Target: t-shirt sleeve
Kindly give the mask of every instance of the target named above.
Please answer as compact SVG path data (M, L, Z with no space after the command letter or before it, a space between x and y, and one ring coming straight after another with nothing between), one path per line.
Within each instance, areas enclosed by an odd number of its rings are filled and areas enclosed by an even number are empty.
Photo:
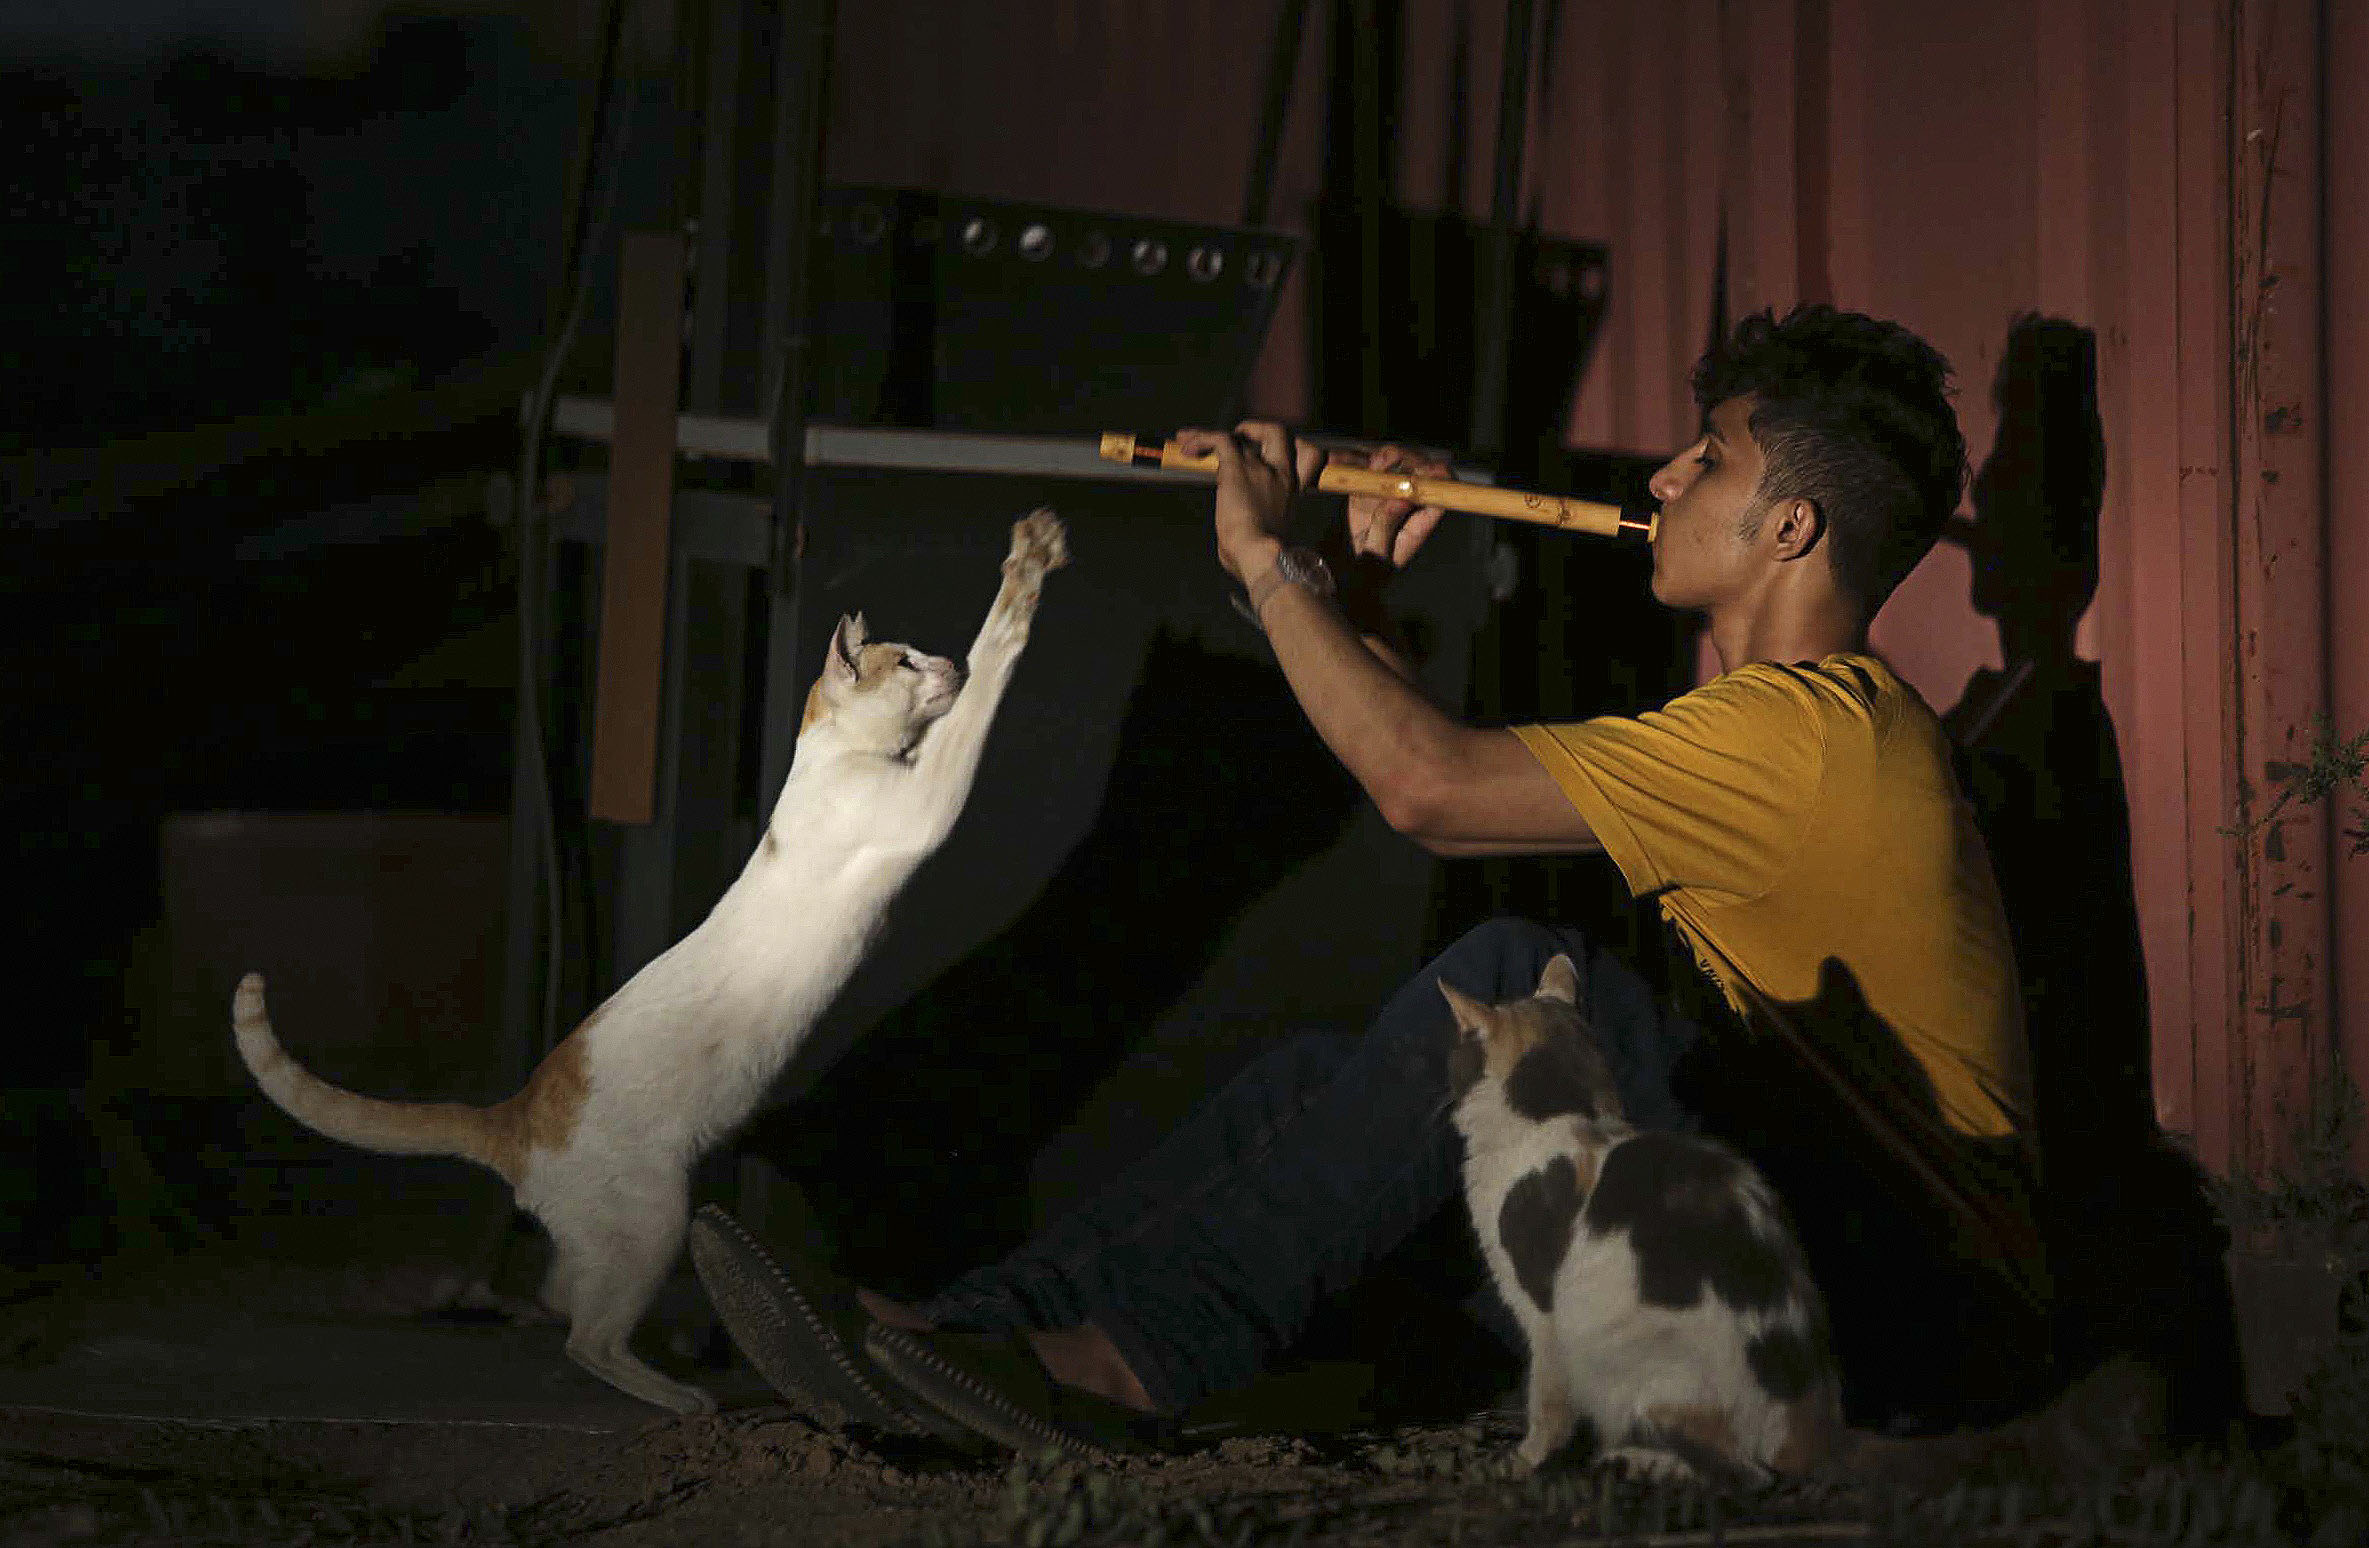
M1639 717L1607 716L1582 722L1515 726L1515 732L1572 801L1638 897L1680 888L1701 891L1708 901L1740 901L1764 893L1791 859L1818 796L1825 740L1813 694L1783 667L1752 666L1730 673Z

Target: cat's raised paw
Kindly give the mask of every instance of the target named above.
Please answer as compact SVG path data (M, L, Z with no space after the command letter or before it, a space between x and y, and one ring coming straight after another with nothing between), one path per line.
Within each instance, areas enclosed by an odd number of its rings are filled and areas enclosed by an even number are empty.
M1065 525L1051 508L1041 508L1018 520L1013 526L1011 550L1005 562L1007 570L1026 570L1040 576L1064 565L1068 559Z

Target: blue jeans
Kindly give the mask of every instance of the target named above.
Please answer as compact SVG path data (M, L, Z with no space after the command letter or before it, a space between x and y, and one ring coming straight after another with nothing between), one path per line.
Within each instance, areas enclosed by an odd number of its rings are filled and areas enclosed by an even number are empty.
M1301 1034L1250 1063L1136 1166L998 1263L961 1276L921 1308L943 1326L976 1328L1096 1326L1109 1337L1164 1414L1245 1383L1294 1341L1321 1298L1348 1285L1446 1205L1461 1205L1461 1140L1449 1118L1448 1056L1455 1035L1438 979L1488 1002L1528 997L1554 954L1568 953L1581 970L1583 1011L1614 1067L1629 1120L1643 1128L1696 1128L1671 1091L1672 1068L1701 1030L1661 1001L1633 969L1577 933L1509 918L1478 926L1398 989L1363 1035Z

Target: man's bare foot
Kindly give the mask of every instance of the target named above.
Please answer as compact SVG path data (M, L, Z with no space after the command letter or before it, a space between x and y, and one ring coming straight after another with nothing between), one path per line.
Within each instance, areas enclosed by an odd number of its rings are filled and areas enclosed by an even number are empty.
M1156 1410L1145 1388L1106 1335L1091 1323L1058 1330L1031 1330L1028 1336L1039 1358L1056 1380L1147 1415Z
M1057 1330L1028 1330L1028 1337L1039 1359L1056 1380L1149 1415L1155 1406L1138 1378L1100 1328L1088 1324ZM854 1294L867 1314L878 1324L919 1332L935 1331L935 1324L916 1308L859 1287Z
M889 1299L867 1289L858 1288L855 1293L860 1305L874 1321L887 1326L922 1332L934 1331L935 1324L913 1307Z

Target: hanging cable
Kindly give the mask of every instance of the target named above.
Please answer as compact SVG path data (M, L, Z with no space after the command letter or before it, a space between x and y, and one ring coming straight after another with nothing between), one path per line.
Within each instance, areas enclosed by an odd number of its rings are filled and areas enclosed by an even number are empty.
M569 197L560 281L563 288L552 345L523 416L514 524L520 546L517 591L519 756L525 764L524 785L531 794L531 810L513 817L532 821L543 874L545 963L542 1002L528 1062L529 1067L555 1044L563 952L562 881L540 688L544 667L543 626L549 603L549 544L541 491L545 439L558 382L584 317L596 238L613 216L632 111L631 93L616 102L626 0L606 0L602 13L597 70ZM612 173L601 187L603 165Z

